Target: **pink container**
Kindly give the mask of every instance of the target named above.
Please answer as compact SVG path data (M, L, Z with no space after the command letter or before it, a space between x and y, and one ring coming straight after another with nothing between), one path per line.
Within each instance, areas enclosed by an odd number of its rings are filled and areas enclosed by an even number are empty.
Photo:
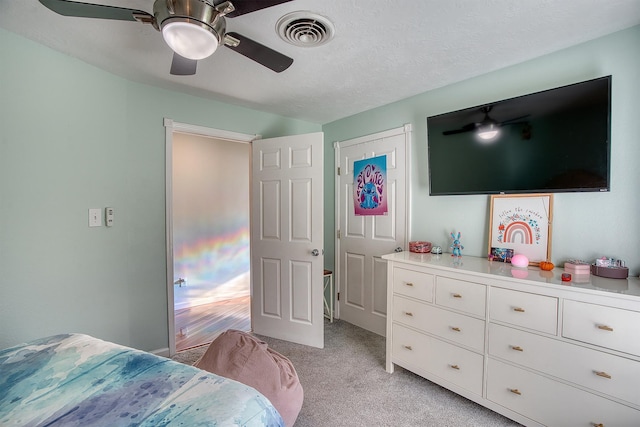
M425 241L413 241L409 242L409 248L410 252L419 253L429 253L431 250L432 246L431 242Z
M565 272L574 274L579 275L590 275L590 264L584 262L578 261L568 261L570 262L565 262L564 267Z

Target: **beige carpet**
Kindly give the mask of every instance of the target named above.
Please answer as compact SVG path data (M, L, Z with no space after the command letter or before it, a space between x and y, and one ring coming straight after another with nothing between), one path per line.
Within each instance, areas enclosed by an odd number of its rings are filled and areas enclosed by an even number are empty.
M519 424L443 388L399 367L393 375L385 372L385 338L342 321L325 324L325 349L318 349L261 336L273 349L288 357L296 368L305 393L303 406L295 427L347 426L352 427L390 426L486 427L519 426ZM193 364L207 348L203 346L176 355L173 359L184 363Z

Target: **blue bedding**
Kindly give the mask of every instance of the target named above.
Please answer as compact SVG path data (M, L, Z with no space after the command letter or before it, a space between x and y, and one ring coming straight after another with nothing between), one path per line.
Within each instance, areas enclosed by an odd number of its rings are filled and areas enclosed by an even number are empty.
M44 338L0 351L0 426L7 426L201 426L285 426L277 411L266 398L254 389L235 381L155 355L79 334L67 334Z

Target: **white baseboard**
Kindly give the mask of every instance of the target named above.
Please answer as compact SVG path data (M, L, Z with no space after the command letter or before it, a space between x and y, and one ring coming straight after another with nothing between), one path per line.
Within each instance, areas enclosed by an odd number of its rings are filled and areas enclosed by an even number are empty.
M160 356L165 357L169 357L170 354L169 349L170 348L160 348L162 349L158 349L150 351L150 353Z

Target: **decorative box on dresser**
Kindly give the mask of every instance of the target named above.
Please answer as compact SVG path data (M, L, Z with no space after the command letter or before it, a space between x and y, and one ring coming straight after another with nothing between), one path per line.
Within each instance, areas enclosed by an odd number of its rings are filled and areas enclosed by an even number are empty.
M608 279L595 276L577 277L571 282L561 282L562 270L543 271L535 267L512 270L512 265L474 257L455 258L448 254L438 255L403 252L383 256L388 262L386 371L393 373L396 364L526 426L640 426L640 282L638 278Z

